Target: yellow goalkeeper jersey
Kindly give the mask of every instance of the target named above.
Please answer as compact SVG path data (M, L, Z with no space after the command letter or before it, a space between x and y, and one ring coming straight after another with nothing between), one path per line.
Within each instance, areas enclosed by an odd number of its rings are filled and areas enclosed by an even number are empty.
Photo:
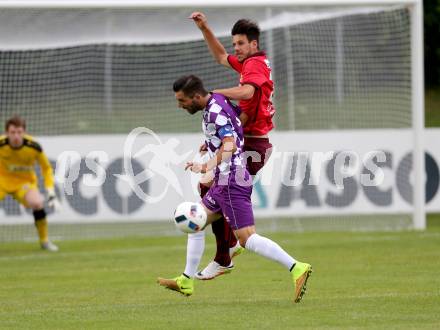
M54 187L54 180L53 171L50 163L41 146L30 135L25 135L23 145L19 148L14 149L10 146L6 136L0 136L0 177L1 185L12 190L24 183L37 184L37 176L35 170L36 162L40 165L41 171L44 178L45 189Z

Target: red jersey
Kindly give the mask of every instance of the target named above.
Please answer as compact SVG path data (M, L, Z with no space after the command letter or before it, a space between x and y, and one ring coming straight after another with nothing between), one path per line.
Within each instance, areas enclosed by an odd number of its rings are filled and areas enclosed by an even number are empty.
M272 97L274 88L274 84L271 78L271 70L269 62L264 52L258 52L241 62L233 55L229 55L227 59L231 67L240 74L240 85L249 84L255 87L255 91L253 97L248 100L239 100L240 109L247 114L249 118L243 128L245 134L259 136L267 134L274 126L272 122L272 118L275 112L272 102Z

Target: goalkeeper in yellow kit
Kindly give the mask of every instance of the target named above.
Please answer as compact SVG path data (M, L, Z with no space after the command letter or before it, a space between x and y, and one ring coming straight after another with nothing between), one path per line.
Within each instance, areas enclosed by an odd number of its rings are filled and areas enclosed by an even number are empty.
M47 157L38 143L30 136L25 134L26 124L24 120L17 116L15 116L6 121L5 128L6 135L0 137L0 200L4 199L8 194L13 196L16 200L27 208L32 209L39 238L42 249L55 252L59 248L48 239L48 233L46 215L44 208L44 198L38 188L37 178L34 167L36 162L40 165L44 180L44 185L48 193L48 203L49 207L56 207L59 205L54 190L54 178L52 168Z

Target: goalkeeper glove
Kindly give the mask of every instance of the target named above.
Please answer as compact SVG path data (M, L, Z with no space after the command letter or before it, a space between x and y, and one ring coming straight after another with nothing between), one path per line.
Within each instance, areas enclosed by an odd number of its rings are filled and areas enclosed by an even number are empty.
M56 195L54 188L48 188L47 191L47 203L48 207L53 209L55 212L61 211L61 205Z

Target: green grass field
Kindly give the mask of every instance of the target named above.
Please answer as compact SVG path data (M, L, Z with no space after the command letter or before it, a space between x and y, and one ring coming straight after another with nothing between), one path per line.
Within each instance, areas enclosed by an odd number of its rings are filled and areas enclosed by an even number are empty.
M294 255L313 264L314 270L304 300L299 304L292 303L292 292L289 274L280 266L247 252L236 259L236 268L233 273L208 282L197 282L195 294L188 298L158 286L156 282L157 276L177 276L184 268L186 241L185 236L90 241L60 241L61 252L52 254L40 251L34 243L8 243L0 245L0 329L214 329L319 329L432 329L440 327L440 220L431 223L426 232L371 232L285 233L267 234ZM213 236L209 235L203 265L208 261L214 250Z

